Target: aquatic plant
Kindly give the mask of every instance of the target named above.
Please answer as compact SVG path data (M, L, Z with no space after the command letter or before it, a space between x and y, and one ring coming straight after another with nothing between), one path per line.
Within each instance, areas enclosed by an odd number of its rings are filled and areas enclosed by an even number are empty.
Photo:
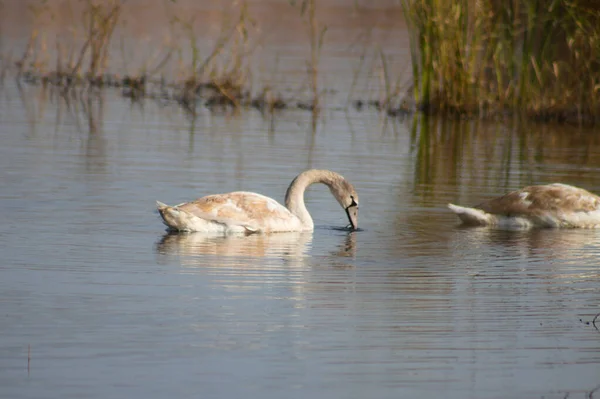
M249 32L255 23L249 14L247 5L244 1L239 7L237 18L230 27L225 20L221 28L222 32L206 56L202 58L202 52L194 28L194 16L186 20L179 18L174 18L174 26L182 32L188 43L187 54L191 54L191 60L183 62L182 49L179 49L179 71L180 78L183 82L180 101L187 105L207 96L206 104L210 106L217 105L227 105L238 107L249 101L251 88L250 60L252 55L253 46L249 39Z
M34 23L26 45L20 58L13 62L17 69L17 79L32 84L41 84L45 87L58 88L65 94L75 89L99 87L115 87L121 89L122 95L134 101L150 98L162 101L176 101L194 115L199 104L209 107L233 107L250 106L269 112L286 107L283 98L267 85L252 97L252 77L250 65L256 42L250 39L250 34L256 30L246 2L236 2L224 11L220 34L211 48L207 48L206 43L195 30L196 25L195 16L176 16L178 9L175 2L169 2L169 9L172 13L169 36L177 40L167 38L136 71L127 67L127 53L121 41L121 62L126 73L111 73L110 60L116 46L110 46L126 2L115 0L103 2L98 0L82 0L76 7L73 2L66 2L74 26L70 30L73 36L66 45L56 37L54 50L44 34L45 22L52 19L55 11L47 1L32 2L28 8ZM7 73L6 61L7 57L3 57L0 67L0 78ZM162 73L163 67L176 72L175 77L165 77ZM175 68L170 62L176 57Z
M442 0L403 0L402 5L410 31L410 36L414 90L413 95L417 105L422 111L461 114L495 115L510 112L542 120L575 121L582 123L596 123L600 116L600 4L589 0L508 0L460 0L449 2Z
M29 37L28 42L21 58L16 62L19 76L26 75L31 79L41 79L43 83L51 83L68 88L76 83L87 82L94 86L102 83L109 59L109 50L111 41L122 11L123 2L118 0L99 1L95 0L84 0L84 5L81 17L85 33L83 44L78 49L72 48L67 51L58 40L56 44L56 68L51 72L46 72L49 68L49 52L46 40L39 27L44 25L36 24ZM33 3L28 7L35 20L39 21L51 13L47 2Z
M322 26L317 19L316 0L302 0L298 5L295 0L289 0L292 6L299 6L300 10L300 15L304 18L308 28L308 33L310 48L310 59L307 65L307 72L310 84L309 84L312 95L312 104L307 104L299 103L298 107L309 109L318 114L320 107L319 74L319 67L321 52L324 42L325 35L328 29L326 25Z

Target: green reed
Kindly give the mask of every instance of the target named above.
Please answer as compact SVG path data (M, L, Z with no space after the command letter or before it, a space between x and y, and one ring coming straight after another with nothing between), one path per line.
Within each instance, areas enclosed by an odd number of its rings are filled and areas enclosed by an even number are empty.
M600 116L600 4L589 0L458 0L450 2L442 0L403 0L402 5L410 31L410 37L415 101L421 109L430 112L449 112L463 114L502 114L508 112L524 114L537 119L562 121L597 122Z

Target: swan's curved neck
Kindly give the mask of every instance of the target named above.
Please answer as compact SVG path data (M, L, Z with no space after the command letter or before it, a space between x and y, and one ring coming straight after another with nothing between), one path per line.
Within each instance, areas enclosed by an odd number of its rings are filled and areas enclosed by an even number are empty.
M312 218L305 205L304 197L304 193L307 187L315 183L321 183L325 184L331 188L333 185L335 180L342 177L331 171L312 169L304 172L297 176L291 183L286 193L285 200L285 204L289 211L299 218L304 228L308 229L312 229L314 225Z

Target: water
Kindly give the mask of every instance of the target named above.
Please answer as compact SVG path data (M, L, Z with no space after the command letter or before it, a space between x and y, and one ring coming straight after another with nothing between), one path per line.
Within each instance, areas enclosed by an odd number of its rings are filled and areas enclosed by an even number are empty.
M108 94L94 124L100 127L90 132L81 113L27 96L24 104L9 83L3 97L1 162L0 293L1 334L0 381L5 397L192 397L201 392L203 397L366 397L429 396L462 397L583 397L597 385L600 368L599 334L589 323L598 311L598 232L589 230L513 232L460 228L444 206L449 200L473 202L502 192L506 166L496 157L488 158L488 169L468 167L478 159L464 158L458 178L418 183L421 162L405 122L381 128L376 115L333 112L315 135L299 113L281 114L273 123L252 112L230 117L206 116L190 131L190 123L173 109L124 107L123 101ZM317 224L313 233L241 237L213 237L166 234L154 209L154 199L175 203L203 194L242 189L256 190L281 200L289 182L299 170L319 166L339 171L354 183L361 197L361 232L344 232L345 215L324 187L312 187L306 199ZM524 169L510 165L511 185L533 174L533 181L559 172L563 181L589 186L594 164L562 164L537 162ZM578 147L545 148L549 158L578 151ZM599 147L586 148L595 160Z
M130 104L113 91L72 105L30 86L21 91L8 79L0 93L0 396L8 398L162 398L166 397L355 398L437 397L456 398L584 398L597 396L600 379L600 334L591 323L599 311L600 232L592 230L513 232L462 228L444 206L448 202L472 204L527 184L561 181L599 192L600 144L595 133L554 126L428 120L412 131L412 119L387 119L373 112L327 107L314 132L309 112L290 110L269 118L251 110L235 114L204 111L193 121L175 105ZM287 186L297 173L312 166L339 171L354 184L360 196L360 232L343 231L347 218L325 187L313 186L307 193L307 203L317 225L313 233L220 237L166 233L153 206L156 199L174 204L206 194L251 189L282 201Z

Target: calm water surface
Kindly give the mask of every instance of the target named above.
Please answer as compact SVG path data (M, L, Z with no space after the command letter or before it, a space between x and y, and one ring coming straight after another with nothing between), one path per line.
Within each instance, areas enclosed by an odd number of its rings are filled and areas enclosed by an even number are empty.
M598 145L589 144L577 162L523 162L523 148L504 139L485 160L485 167L474 166L485 156L485 142L505 134L485 125L457 164L449 154L425 157L408 130L408 121L384 126L376 115L330 112L314 135L303 113L284 113L271 121L251 112L235 116L204 115L193 124L174 109L130 106L110 94L88 114L24 92L22 99L10 84L3 89L0 158L0 252L0 385L6 398L196 397L408 397L439 396L454 398L553 397L584 397L600 383L600 335L589 323L598 311L600 232L586 230L514 232L459 228L444 206L449 200L472 203L528 181L547 181L551 177L599 190L589 175L597 174ZM250 188L281 200L288 184L297 172L310 167L330 168L341 172L355 184L361 196L361 232L344 232L345 216L325 187L311 187L306 200L317 224L313 233L241 237L208 237L198 234L167 235L154 210L154 199L175 203L203 194ZM545 146L549 160L581 149ZM519 152L521 160L507 163L502 153ZM429 177L422 169L440 171ZM443 141L442 133L428 139Z
M449 202L471 204L528 184L561 181L600 192L600 140L594 132L536 125L386 119L375 113L326 108L313 131L309 112L287 111L270 118L250 110L237 114L202 111L194 121L175 106L132 105L112 91L90 101L66 102L30 86L20 90L8 79L0 93L0 397L5 398L283 398L422 398L584 398L600 396L600 334L591 323L600 310L600 232L584 230L516 232L461 228L444 206ZM177 203L207 194L239 190L253 190L282 201L288 184L298 172L312 167L338 170L356 186L361 200L360 232L345 232L346 216L324 186L312 186L305 198L317 225L313 233L218 237L191 234L167 235L154 208L154 200Z

